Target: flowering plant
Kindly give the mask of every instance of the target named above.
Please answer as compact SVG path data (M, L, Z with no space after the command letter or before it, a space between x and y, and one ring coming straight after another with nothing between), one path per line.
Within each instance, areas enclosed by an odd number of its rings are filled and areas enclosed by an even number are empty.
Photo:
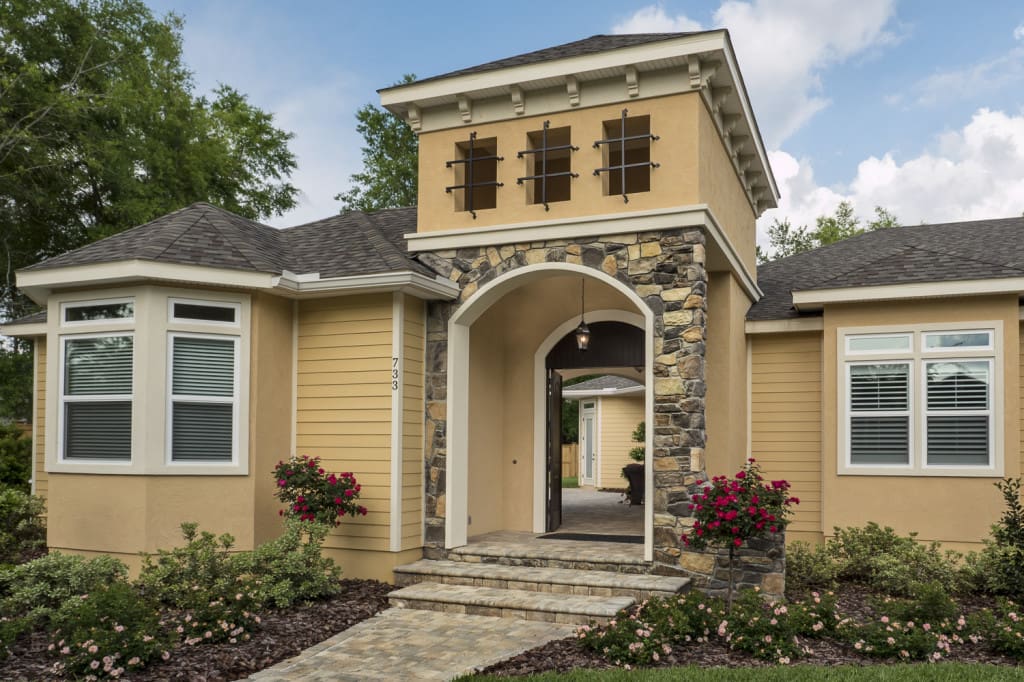
M750 539L767 538L784 530L788 523L789 506L799 503L799 499L788 495L790 484L784 480L775 480L765 484L758 463L751 457L733 479L723 476L716 476L693 497L689 506L695 520L690 531L681 537L686 546L704 550L709 544L727 547L729 551L730 570L729 601L730 610L733 590L732 568L734 551Z
M361 488L352 473L346 472L340 474L328 473L320 465L320 457L311 458L305 455L284 461L279 461L273 472L277 482L276 497L287 506L279 512L282 516L296 518L302 521L317 522L332 526L340 526L340 518L346 514L354 516L367 514L367 508L358 504L358 499Z

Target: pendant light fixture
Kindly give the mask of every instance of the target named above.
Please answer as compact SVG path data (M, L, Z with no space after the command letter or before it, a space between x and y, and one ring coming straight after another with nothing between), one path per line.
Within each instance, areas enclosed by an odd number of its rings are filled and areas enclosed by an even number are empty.
M589 345L591 334L589 329L585 322L584 315L585 308L584 304L585 300L585 277L581 281L581 320L579 326L575 329L575 334L578 350L582 351L586 351Z

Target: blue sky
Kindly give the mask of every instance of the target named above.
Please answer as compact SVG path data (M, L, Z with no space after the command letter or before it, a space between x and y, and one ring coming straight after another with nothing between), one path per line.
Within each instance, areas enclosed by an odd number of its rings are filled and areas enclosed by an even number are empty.
M594 0L583 2L359 2L227 0L148 0L158 14L173 11L186 17L185 56L202 92L221 82L234 85L276 116L280 126L297 134L292 146L301 164L292 181L304 192L300 207L271 223L285 226L322 217L338 209L332 198L360 166L359 138L354 131L354 112L360 105L376 101L376 90L411 72L423 77L600 33L686 30L723 27L729 28L783 196L781 208L766 214L759 223L762 232L775 217L806 225L847 198L865 218L876 204L890 208L905 224L1021 215L1024 206L1024 2L988 0L972 3L916 0L754 0L641 2Z

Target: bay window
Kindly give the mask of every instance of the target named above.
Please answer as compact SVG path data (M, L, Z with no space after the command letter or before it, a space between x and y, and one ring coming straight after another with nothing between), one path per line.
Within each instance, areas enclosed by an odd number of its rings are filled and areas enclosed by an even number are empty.
M839 474L874 474L1001 475L1003 459L997 446L1001 397L998 390L1000 323L977 323L963 329L942 329L929 325L895 331L839 330L839 353L841 373L839 435Z

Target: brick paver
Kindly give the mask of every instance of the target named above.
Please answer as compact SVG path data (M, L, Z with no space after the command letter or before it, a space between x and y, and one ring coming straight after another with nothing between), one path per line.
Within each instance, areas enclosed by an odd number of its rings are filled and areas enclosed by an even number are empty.
M576 627L569 625L484 616L401 609L389 609L303 652L294 658L252 675L249 679L264 682L277 682L301 680L318 681L397 680L449 680L485 667L550 641L571 635Z

